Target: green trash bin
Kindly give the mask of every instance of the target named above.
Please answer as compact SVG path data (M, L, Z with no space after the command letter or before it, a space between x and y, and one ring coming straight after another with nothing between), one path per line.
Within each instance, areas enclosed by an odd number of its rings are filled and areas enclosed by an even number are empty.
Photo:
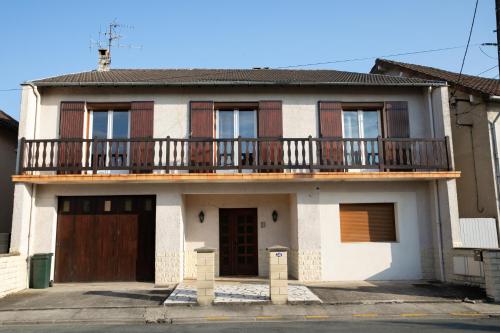
M31 257L31 261L30 288L41 289L48 288L50 283L51 260L53 255L52 253L46 253L44 254L36 254Z

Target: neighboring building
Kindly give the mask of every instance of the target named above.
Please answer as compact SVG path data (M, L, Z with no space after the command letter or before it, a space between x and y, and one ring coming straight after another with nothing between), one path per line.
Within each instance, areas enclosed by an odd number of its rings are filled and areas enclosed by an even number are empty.
M15 174L18 138L18 122L4 112L0 110L0 189L0 200L2 203L2 208L0 211L0 253L8 252L12 217L14 185L11 180L11 176Z
M499 179L500 175L499 158L500 136L500 80L455 73L435 68L381 59L377 59L370 73L392 75L404 78L418 78L445 81L449 84L450 96L449 100L451 121L453 136L453 145L455 168L463 173L457 182L460 222L462 230L462 245L470 247L498 247L499 193Z
M301 280L391 280L444 279L451 267L450 251L457 236L458 212L454 182L460 173L453 170L449 116L447 85L437 81L323 70L279 70L265 69L231 70L119 70L91 71L23 83L20 134L21 139L19 175L13 177L16 184L11 251L27 254L54 252L54 281L99 281L154 280L158 286L196 276L194 249L206 245L217 249L216 275L268 275L266 248L277 244L290 247L289 264L291 276Z

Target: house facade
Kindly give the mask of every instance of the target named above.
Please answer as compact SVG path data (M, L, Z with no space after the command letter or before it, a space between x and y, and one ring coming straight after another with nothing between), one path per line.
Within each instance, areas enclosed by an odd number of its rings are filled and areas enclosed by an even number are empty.
M23 83L18 174L14 176L15 196L11 250L25 255L54 252L52 277L57 282L69 282L146 280L162 285L196 277L195 249L203 246L216 247L216 276L266 276L268 272L266 248L277 244L289 247L289 276L301 280L386 280L445 279L452 261L448 254L456 237L458 218L455 183L460 174L453 166L447 85L437 81L321 70L313 71L256 69L248 70L117 70L84 72Z
M464 247L471 247L498 248L500 234L498 226L499 216L499 185L500 169L499 158L500 102L500 89L499 80L450 72L438 68L378 59L372 69L371 73L445 81L450 85L449 91L450 117L453 136L454 166L462 173L457 183L461 236L460 244Z

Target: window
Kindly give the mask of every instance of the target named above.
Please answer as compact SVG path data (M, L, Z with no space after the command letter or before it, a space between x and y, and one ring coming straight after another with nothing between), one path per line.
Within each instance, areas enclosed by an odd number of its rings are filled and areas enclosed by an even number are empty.
M375 139L382 134L380 123L380 110L372 109L350 109L346 107L347 110L343 110L342 114L343 128L343 138L364 139ZM378 163L378 144L373 140L363 140L361 141L354 141L350 144L345 144L345 155L346 161L349 165L362 164L367 164L372 165Z
M256 110L246 109L241 109L225 110L221 109L216 111L217 127L217 139L232 139L240 137L243 138L257 138L257 114ZM238 147L230 142L220 142L218 148L219 160L221 165L236 165L248 157L249 165L253 163L254 142L242 142L241 147L241 152L238 152ZM240 159L235 161L233 157L233 152L235 156L240 156Z
M108 140L113 139L125 139L129 137L129 111L116 111L110 110L108 111L91 111L90 116L90 131L89 136L93 139L104 139ZM118 167L126 165L129 148L128 142L120 141L97 142L97 161L97 165L101 167L105 165L113 167Z
M340 204L340 218L341 242L396 242L395 212L393 203L365 203L363 204Z

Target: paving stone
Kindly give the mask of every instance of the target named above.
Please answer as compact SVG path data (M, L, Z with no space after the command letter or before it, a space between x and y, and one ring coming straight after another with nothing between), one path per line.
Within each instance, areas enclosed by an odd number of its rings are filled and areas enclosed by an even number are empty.
M260 303L269 301L269 286L266 284L248 284L243 283L235 284L216 282L215 287L215 298L214 303ZM164 302L165 305L184 304L196 304L197 295L196 286L180 283L177 287ZM298 303L303 302L321 302L321 300L305 286L301 285L288 285L288 298L290 302Z

